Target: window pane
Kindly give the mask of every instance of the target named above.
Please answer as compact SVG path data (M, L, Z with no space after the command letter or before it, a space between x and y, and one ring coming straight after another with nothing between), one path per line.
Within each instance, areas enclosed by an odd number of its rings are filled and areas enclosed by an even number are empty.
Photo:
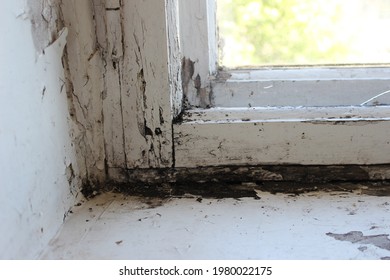
M232 68L248 66L282 65L352 64L390 63L390 38L388 30L390 26L390 0L217 0L220 47L220 65Z

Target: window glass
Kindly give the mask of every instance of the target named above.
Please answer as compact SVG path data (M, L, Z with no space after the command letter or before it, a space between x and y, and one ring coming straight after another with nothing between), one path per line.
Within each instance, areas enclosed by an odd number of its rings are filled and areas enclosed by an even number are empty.
M365 64L390 63L390 38L388 31L390 24L390 0L217 0L217 14L219 33L220 51L219 64L229 68L252 66L283 65L310 65Z

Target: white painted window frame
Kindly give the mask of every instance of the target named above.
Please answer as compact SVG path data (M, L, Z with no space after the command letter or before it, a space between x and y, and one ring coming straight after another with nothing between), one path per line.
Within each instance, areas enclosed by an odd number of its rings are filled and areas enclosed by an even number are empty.
M217 71L217 45L215 23L215 0L195 0L191 1L179 0L179 8L181 44L181 54L193 64L192 75L187 89L184 93L187 104L182 120L173 124L174 140L174 167L197 167L201 166L298 164L303 165L363 165L386 164L390 162L390 106L390 94L387 94L390 86L390 72L388 68L380 66L341 68L322 67L309 69L245 70ZM342 98L337 100L341 90L350 90L355 97L353 101Z

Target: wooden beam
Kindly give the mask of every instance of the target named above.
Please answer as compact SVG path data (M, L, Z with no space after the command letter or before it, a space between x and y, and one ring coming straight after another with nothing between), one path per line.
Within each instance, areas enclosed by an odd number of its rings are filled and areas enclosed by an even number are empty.
M176 167L192 167L227 165L275 165L288 164L311 165L343 165L356 164L360 165L389 163L390 139L390 123L387 117L388 107L383 108L382 115L370 118L368 113L361 112L356 108L356 116L348 115L349 107L342 109L336 108L332 115L332 108L327 108L326 117L317 117L301 108L300 115L289 109L280 108L278 117L278 110L273 111L274 117L261 115L256 110L244 109L236 109L234 113L216 109L209 114L206 109L201 113L192 110L192 117L187 117L185 121L174 125L175 145L175 157Z

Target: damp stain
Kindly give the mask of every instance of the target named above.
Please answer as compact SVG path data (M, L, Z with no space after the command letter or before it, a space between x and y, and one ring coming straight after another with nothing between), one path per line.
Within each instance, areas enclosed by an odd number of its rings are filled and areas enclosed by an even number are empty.
M347 241L353 243L353 244L372 245L376 246L376 247L390 251L390 239L388 238L389 234L371 235L366 236L360 231L353 231L343 234L330 233L330 232L325 235L332 237L337 240L342 241Z

